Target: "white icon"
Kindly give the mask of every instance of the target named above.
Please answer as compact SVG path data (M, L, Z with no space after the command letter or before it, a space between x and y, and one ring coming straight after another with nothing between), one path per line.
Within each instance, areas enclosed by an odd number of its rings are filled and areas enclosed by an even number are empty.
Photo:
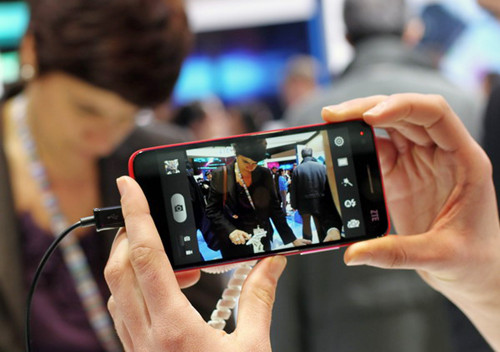
M353 199L349 199L345 201L344 204L346 208L351 208L356 206L356 201Z
M185 254L186 252L186 255L192 255L193 253L193 251L191 250L186 250Z
M379 215L379 214L378 210L371 210L370 213L371 217L371 221L374 222L374 221L378 221L380 220Z
M350 230L351 229L359 228L360 224L360 221L356 219L352 219L348 221L347 226Z
M353 185L348 178L344 178L342 182L341 183L344 187L351 186L349 187L353 187Z
M190 236L184 236L184 242L190 242L191 240Z
M343 157L345 158L338 158L337 160L339 168L340 167L348 166L348 161L347 157Z
M335 146L340 147L344 145L344 139L341 137L339 136L334 139Z

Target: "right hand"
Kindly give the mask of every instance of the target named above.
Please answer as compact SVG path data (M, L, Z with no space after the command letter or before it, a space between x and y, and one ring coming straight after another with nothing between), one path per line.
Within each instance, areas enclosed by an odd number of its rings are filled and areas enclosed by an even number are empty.
M496 348L500 350L500 230L492 174L492 166L486 154L474 140L443 98L435 95L407 94L399 94L391 96L379 96L357 99L323 109L323 118L329 123L362 118L371 126L387 129L390 139L378 139L378 149L384 178L389 209L399 235L355 243L348 248L345 254L345 261L351 265L365 264L383 268L416 269L426 282L444 294L462 309Z
M233 244L238 245L244 245L248 239L249 240L251 237L252 236L244 231L236 229L229 234L229 238Z

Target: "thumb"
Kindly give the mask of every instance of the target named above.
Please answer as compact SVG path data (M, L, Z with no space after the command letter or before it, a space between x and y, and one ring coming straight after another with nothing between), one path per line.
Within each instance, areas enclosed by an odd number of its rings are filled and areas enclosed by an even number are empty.
M433 239L428 233L424 234L406 236L398 235L390 235L380 238L356 243L350 246L346 251L344 256L344 260L347 266L366 265L382 268L427 270L431 269L437 265L439 260L439 248L431 244Z
M243 338L244 340L270 344L270 328L272 309L274 302L277 283L286 265L286 258L282 256L275 256L262 260L254 267L244 283L239 304L237 324L237 334ZM256 351L261 349L255 348Z

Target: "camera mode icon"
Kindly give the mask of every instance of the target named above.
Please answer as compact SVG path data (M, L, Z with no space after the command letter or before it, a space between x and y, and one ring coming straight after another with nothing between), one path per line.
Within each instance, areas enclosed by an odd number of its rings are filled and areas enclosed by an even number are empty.
M184 197L179 193L177 193L171 196L171 205L173 212L173 216L174 220L178 223L183 223L187 218L187 213L185 208L185 204Z

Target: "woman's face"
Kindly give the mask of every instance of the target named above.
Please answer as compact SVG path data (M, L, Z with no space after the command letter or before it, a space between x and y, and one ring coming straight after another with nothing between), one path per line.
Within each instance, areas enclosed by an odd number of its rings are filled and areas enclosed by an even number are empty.
M238 165L242 173L250 173L254 171L257 166L257 162L249 158L242 155L238 155L237 158Z
M37 79L32 83L29 90L32 114L35 118L36 130L43 134L44 143L52 143L52 147L64 148L87 157L96 158L107 156L118 146L131 131L134 126L134 118L139 108L114 93L91 85L83 81L63 73L51 73Z

